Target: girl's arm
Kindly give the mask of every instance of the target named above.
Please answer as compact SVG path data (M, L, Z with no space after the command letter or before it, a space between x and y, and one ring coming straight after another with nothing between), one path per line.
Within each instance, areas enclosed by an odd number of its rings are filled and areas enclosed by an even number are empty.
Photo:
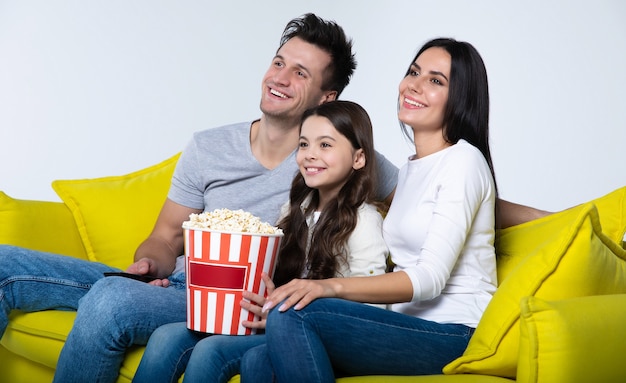
M410 301L413 295L413 288L410 280L405 272L400 271L364 278L357 277L351 278L334 278L322 280L310 280L296 279L276 289L273 293L269 295L263 308L264 313L284 300L286 301L279 307L279 311L284 311L292 307L297 310L303 308L315 299L326 297L332 297L367 303L390 303Z
M371 276L384 274L387 268L387 262L388 250L383 237L382 230L382 216L373 205L365 204L359 208L357 224L350 236L347 245L347 266L348 270L342 270L342 274L337 276L349 277L358 276Z

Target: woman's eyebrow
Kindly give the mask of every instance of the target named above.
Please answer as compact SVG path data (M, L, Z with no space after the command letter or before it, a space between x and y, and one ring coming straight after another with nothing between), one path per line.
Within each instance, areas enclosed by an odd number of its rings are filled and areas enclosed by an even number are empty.
M436 71L430 71L429 73L433 75L437 75L442 76L446 81L450 81L449 80L442 72ZM414 63L411 65L416 68L419 71L421 71L421 67L418 64Z

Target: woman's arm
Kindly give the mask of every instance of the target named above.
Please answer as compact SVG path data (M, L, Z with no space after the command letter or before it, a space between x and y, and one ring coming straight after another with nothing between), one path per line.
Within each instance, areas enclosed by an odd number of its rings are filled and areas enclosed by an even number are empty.
M497 199L497 206L496 210L497 216L496 220L497 228L501 229L517 225L543 217L552 213L547 211L541 210L527 206L514 203L501 199Z
M264 313L284 300L283 304L279 307L279 311L285 311L291 307L297 310L303 308L315 299L326 297L332 297L367 303L390 303L410 301L413 295L412 283L406 273L400 271L364 278L357 277L351 278L334 278L322 280L310 280L296 279L276 289L273 293L269 295L263 308Z

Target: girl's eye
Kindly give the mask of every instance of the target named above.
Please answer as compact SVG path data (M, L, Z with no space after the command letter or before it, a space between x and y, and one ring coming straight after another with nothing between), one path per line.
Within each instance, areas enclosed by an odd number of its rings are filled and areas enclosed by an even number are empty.
M410 76L418 76L419 74L419 72L415 70L411 70L409 73Z
M300 142L299 145L300 148L304 148L308 146L309 145L305 142Z
M439 79L435 78L434 77L431 81L436 84L438 85L442 85L442 83Z
M321 147L325 148L330 147L332 146L328 143L321 143Z

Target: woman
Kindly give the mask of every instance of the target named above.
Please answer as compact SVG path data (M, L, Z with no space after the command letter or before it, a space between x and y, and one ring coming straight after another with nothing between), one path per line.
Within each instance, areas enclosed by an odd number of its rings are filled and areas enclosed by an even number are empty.
M470 44L449 39L435 39L425 44L416 55L399 86L398 115L403 131L414 141L415 153L401 169L395 196L383 226L383 233L394 264L394 272L365 279L351 278L334 278L316 281L300 279L291 281L268 296L264 310L271 310L267 319L266 344L249 350L242 363L242 381L270 381L273 373L278 382L334 382L336 375L366 375L377 374L412 375L440 373L442 367L462 354L496 288L496 267L493 243L496 190L488 139L489 96L486 71L480 55ZM355 302L390 303L391 311L379 310Z
M278 226L286 233L281 245L274 281L280 286L294 278L317 279L335 277L358 277L384 274L386 267L387 248L382 237L382 218L372 201L376 169L371 122L365 110L357 104L347 101L334 101L322 104L305 112L300 129L299 147L296 156L300 171L293 181L290 191L290 199L284 210ZM200 334L186 329L186 322L162 325L152 335L132 382L177 382L184 371L184 382L225 382L238 373L241 358L247 350L264 342L264 335L230 336ZM265 275L264 279L271 292L274 285Z

